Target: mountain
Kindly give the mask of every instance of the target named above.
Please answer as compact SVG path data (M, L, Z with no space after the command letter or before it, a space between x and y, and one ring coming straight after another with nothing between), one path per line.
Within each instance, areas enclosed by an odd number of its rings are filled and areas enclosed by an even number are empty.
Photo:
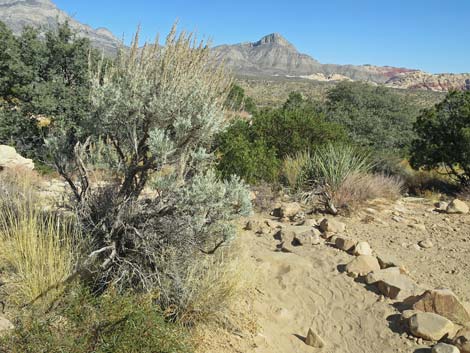
M453 89L470 89L470 74L442 74L436 75L423 72L415 69L399 68L391 66L353 65L322 64L317 60L305 54L300 53L293 45L278 33L273 33L262 38L258 41L231 45L221 45L213 48L213 54L216 60L222 62L237 75L256 77L283 76L291 78L308 79L318 81L338 81L343 80L364 81L379 84L384 84L398 88L414 88L438 91L445 91Z
M390 66L324 64L308 55L299 52L294 45L277 32L266 36L255 42L249 42L231 45L221 45L213 48L212 55L217 61L222 62L237 75L258 78L281 77L319 81L339 81L343 80L362 81L399 88L423 89L437 91L445 91L453 89L470 90L470 74L444 74L434 75L417 70ZM120 42L110 31L104 28L94 29L87 25L79 22L60 9L50 0L0 0L0 21L4 22L18 35L25 26L45 28L54 28L58 22L68 21L71 27L81 36L89 38L94 46L111 55L115 54Z
M94 29L87 25L80 23L64 12L57 8L57 7L51 0L0 0L0 20L12 29L15 34L19 34L25 26L39 27L47 29L56 27L58 22L62 23L68 21L70 25L79 35L90 39L94 47L102 50L107 54L114 54L121 43L110 31L104 28L100 28Z

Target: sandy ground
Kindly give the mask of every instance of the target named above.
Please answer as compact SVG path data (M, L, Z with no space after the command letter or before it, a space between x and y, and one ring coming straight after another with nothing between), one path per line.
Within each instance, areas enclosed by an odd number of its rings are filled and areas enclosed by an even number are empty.
M279 242L273 237L274 231L268 234L258 235L251 231L244 231L240 236L247 252L253 273L258 273L255 289L246 300L248 304L244 306L258 323L258 332L223 337L210 352L299 353L305 352L352 353L430 352L431 345L425 342L421 345L410 339L397 326L398 311L390 300L380 300L379 296L359 282L341 272L341 266L352 260L351 256L324 243L316 246L296 247L294 253L282 253L276 248ZM413 199L403 199L395 203L375 201L353 216L340 219L348 225L345 234L357 240L369 242L376 253L391 255L409 270L411 277L426 288L448 287L452 289L464 301L470 301L470 216L440 214L432 211L432 205L429 201ZM327 343L324 349L316 349L305 345L303 339L311 326ZM429 249L418 249L417 242L428 239L435 245ZM257 214L254 219L262 221L271 217ZM315 219L321 219L321 215L315 215Z

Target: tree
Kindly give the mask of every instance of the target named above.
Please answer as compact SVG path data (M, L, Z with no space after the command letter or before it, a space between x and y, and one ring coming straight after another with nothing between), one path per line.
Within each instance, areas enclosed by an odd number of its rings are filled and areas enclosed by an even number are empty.
M241 111L243 110L252 114L256 112L256 105L252 98L248 96L247 97L243 88L236 84L232 84L231 88L228 94L225 104L228 109L234 111Z
M328 92L325 111L327 120L345 126L347 133L354 142L362 146L381 151L407 152L414 137L412 127L419 110L402 97L385 87L353 82L342 82Z
M413 141L411 162L414 167L436 168L444 166L449 174L454 177L464 185L470 184L470 92L454 92L450 92L442 102L429 109L423 111L414 125L414 130L418 137Z
M1 127L0 132L0 143L14 144L24 154L44 162L50 162L46 153L44 140L53 129L62 131L69 141L62 146L70 146L69 142L77 139L79 127L89 112L89 83L88 60L96 60L97 55L91 48L88 39L76 37L66 22L55 29L45 33L45 39L41 38L38 31L32 28L26 28L20 37L16 37L1 23L0 28L0 66L3 70L0 82L0 96L2 100L0 112Z

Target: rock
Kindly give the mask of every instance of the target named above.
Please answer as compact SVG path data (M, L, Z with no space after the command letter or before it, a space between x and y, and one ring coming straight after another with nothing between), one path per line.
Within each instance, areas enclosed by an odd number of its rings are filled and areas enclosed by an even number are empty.
M296 202L292 202L290 203L283 203L279 209L279 217L282 218L294 218L298 213L302 212L302 208L300 204Z
M294 232L293 244L298 246L305 245L317 245L321 243L320 234L318 230L313 228L309 228L311 229L305 231L299 232Z
M0 170L6 168L6 169L17 168L30 170L34 170L34 164L31 159L27 159L18 154L14 148L9 146L4 145L0 145Z
M401 273L400 269L397 267L389 267L391 268L382 269L369 273L366 278L366 283L369 284L373 284L386 279L388 276L393 275L400 275Z
M305 219L300 223L299 224L299 225L304 226L313 227L317 227L318 225L317 221L314 219Z
M424 241L420 241L418 244L421 248L428 249L433 247L434 246L432 242L429 240L422 240Z
M0 335L15 328L13 324L7 319L3 317L0 317Z
M413 306L413 309L425 312L431 312L442 316L458 324L466 326L470 324L470 314L454 293L448 289L434 289L436 290L427 291L419 297Z
M317 348L323 348L325 345L323 339L310 328L305 339L305 344L312 347Z
M411 228L421 231L426 231L426 228L424 224L409 224L408 226Z
M352 250L356 245L357 243L357 241L347 237L338 236L335 240L335 247L339 249L347 252Z
M389 254L381 254L377 256L379 263L382 269L384 269L392 267L400 267L399 262L393 255Z
M402 301L411 297L416 297L421 294L422 294L423 290L413 281L407 276L403 274L389 273L385 273L379 281L377 281L377 286L380 292L389 298L398 300Z
M410 321L408 320L416 314L420 312L416 310L404 310L402 313L401 317L403 321Z
M468 328L463 328L459 330L452 341L452 344L459 348L461 352L462 353L470 353L470 328L466 327Z
M449 320L439 315L432 313L426 312L424 313L418 313L412 316L409 321L409 327L412 334L417 337L432 341L438 341L451 333L454 329L454 324Z
M259 222L253 221L254 220L249 220L246 224L244 229L250 231L254 230L258 225L259 227Z
M319 228L320 227L321 232L334 233L340 233L344 232L345 228L345 224L341 222L331 218L326 218L321 221Z
M449 214L468 214L469 212L469 206L464 202L458 199L454 199L448 206L446 212Z
M449 205L448 203L444 201L440 201L440 202L435 203L435 205L434 205L436 210L441 211L446 211Z
M372 256L372 250L370 246L367 242L360 242L355 246L354 250L354 254L357 256L364 255Z
M346 271L350 274L356 274L360 276L364 276L371 272L375 271L380 270L380 266L377 259L373 256L361 255L352 260L349 264L346 265Z
M439 343L433 347L431 353L460 353L460 350L456 347L455 346L443 343Z

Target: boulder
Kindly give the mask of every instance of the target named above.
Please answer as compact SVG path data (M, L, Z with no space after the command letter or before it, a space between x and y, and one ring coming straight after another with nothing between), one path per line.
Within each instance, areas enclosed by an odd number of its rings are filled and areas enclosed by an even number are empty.
M357 243L358 242L350 238L341 236L337 236L335 240L335 247L339 249L347 252L350 251L356 246Z
M466 327L468 328L463 328L459 330L452 341L452 344L459 348L461 352L462 353L470 353L470 328Z
M387 280L388 276L395 275L400 275L401 273L400 268L396 267L389 267L391 268L382 269L369 273L366 278L366 283L369 284L373 284L383 280Z
M300 204L296 202L291 202L289 203L283 203L279 209L279 217L282 218L294 218L298 213L302 212L302 208Z
M392 299L403 301L407 299L416 297L424 291L418 285L407 276L403 274L387 273L377 282L377 286L380 292L385 296Z
M355 246L354 250L354 254L357 256L364 255L372 256L372 250L369 244L368 243L363 241L364 242L360 242Z
M454 199L448 206L446 212L450 214L468 214L470 210L469 211L469 206L464 202L458 199Z
M310 328L305 339L305 344L312 347L317 348L322 348L326 345L325 344L321 337L317 334Z
M371 272L375 271L380 270L380 266L377 259L375 257L366 255L362 255L353 259L350 263L346 265L346 270L348 274L355 275L364 276Z
M442 316L458 324L465 326L470 324L470 314L454 293L448 289L434 289L436 290L427 291L418 298L417 302L413 304L413 309L425 312L431 312Z
M447 336L454 330L454 324L449 320L439 315L432 313L425 312L427 313L418 313L412 316L409 321L409 328L411 333L416 337L432 341L438 341Z
M460 353L460 350L456 347L455 346L443 343L439 343L433 347L431 353Z
M345 224L332 218L326 218L321 221L321 222L319 226L321 231L323 232L332 233L340 233L344 232L346 227Z
M317 229L313 228L309 228L308 230L300 231L294 231L293 244L298 246L305 245L319 245L321 242L320 236L320 232Z
M0 170L5 168L6 169L13 169L17 168L30 170L34 170L34 164L31 159L27 159L18 154L14 148L9 146L4 145L0 145Z

